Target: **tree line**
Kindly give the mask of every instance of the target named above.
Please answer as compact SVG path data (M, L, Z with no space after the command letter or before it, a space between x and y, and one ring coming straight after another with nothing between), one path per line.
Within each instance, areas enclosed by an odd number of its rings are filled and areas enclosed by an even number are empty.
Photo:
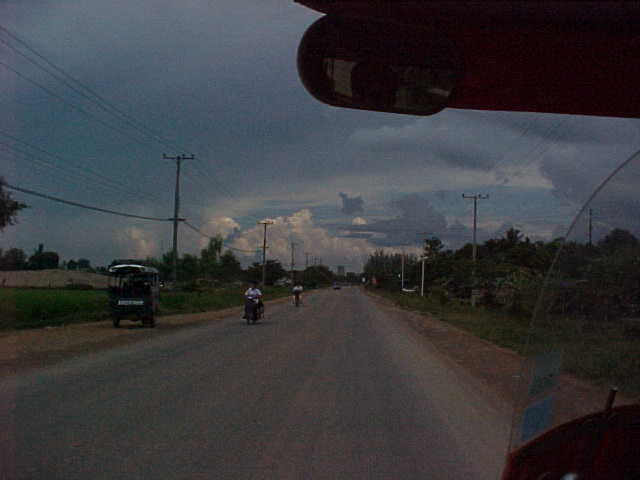
M511 228L500 238L489 240L477 246L477 262L472 261L472 245L468 244L457 250L445 250L441 241L436 238L426 240L421 253L425 260L424 286L426 294L442 303L458 300L468 301L474 290L479 293L481 302L488 306L525 314L532 313L546 276L560 248L562 252L554 266L553 275L549 281L554 294L551 308L564 313L585 314L606 317L640 314L640 241L628 230L614 229L595 245L578 243L560 238L549 241L532 241L518 230ZM396 290L400 288L400 274L403 260L401 254L377 250L369 258L364 268L367 278L381 288ZM408 255L404 257L405 286L421 288L421 258L415 255Z
M253 280L262 281L262 263L255 262L243 270L240 262L231 250L223 250L223 238L215 237L201 250L199 255L185 254L179 257L177 263L178 281L182 283L196 282L214 284ZM144 264L158 269L163 280L171 279L173 268L173 252L164 253L160 258L150 257L143 259L115 259L106 267L92 267L89 259L81 258L60 262L59 253L46 250L41 243L36 250L30 255L20 248L11 248L5 251L0 248L0 271L59 269L74 270L102 273L106 273L109 267L117 264L128 263ZM314 265L296 273L296 280L310 287L330 284L334 279L334 274L325 265ZM276 260L267 260L266 265L266 285L274 285L279 281L289 277L290 273Z
M223 240L220 236L211 239L206 247L201 250L200 255L185 254L178 258L177 265L177 280L182 283L199 282L205 284L224 284L232 282L253 280L261 282L263 269L262 263L256 262L243 269L240 262L231 250L223 250ZM321 265L309 266L303 271L294 272L295 280L311 287L329 284L333 281L334 276L328 267ZM173 269L173 252L167 252L159 259L150 257L138 262L155 268L159 270L161 278L166 279L171 278ZM282 280L290 278L290 272L286 270L278 260L267 260L265 266L265 285L273 285ZM130 261L121 259L113 261L111 265Z

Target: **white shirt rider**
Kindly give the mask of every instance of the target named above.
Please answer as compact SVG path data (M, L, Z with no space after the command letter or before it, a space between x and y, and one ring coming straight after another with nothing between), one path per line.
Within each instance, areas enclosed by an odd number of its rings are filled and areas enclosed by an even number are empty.
M261 298L262 294L260 290L256 287L251 287L245 291L245 297L253 299L254 298Z

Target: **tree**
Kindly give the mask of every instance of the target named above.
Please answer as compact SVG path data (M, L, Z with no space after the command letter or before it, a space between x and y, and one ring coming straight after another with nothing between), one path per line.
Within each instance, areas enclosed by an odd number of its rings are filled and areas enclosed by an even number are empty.
M440 255L443 248L443 245L440 239L436 237L432 237L425 240L425 244L423 250L423 255L429 260L436 260Z
M325 285L330 285L334 279L334 275L329 268L323 265L317 265L313 266L310 266L305 269L303 273L304 282L305 286L314 287Z
M17 213L21 210L28 207L26 204L16 201L11 198L11 194L4 189L3 186L5 182L4 178L0 177L0 231L2 231L6 226L15 224L16 222Z
M69 270L77 270L78 268L78 262L72 259L70 259L66 264L66 269Z
M56 252L48 251L44 251L43 244L39 244L38 248L30 258L29 256L28 264L28 268L32 270L53 269L58 268L59 262L59 256Z
M612 253L617 250L637 248L640 243L636 237L627 230L619 229L614 229L604 238L598 242L598 247L606 254Z
M223 239L219 235L214 238L210 239L207 247L201 250L200 261L201 272L205 277L214 278L219 276L219 272Z
M185 254L179 261L178 266L178 276L180 280L186 281L190 281L195 280L198 275L200 269L199 260L197 256L189 254Z
M25 253L22 249L15 248L11 248L4 253L3 255L0 249L0 270L10 271L19 270L23 270L27 268L27 257Z
M281 278L287 276L287 272L277 260L267 260L265 268L266 268L266 278L265 280L267 285L272 285ZM246 270L247 279L250 280L260 281L262 277L262 264L256 262Z
M219 271L222 280L227 281L232 281L240 279L242 276L242 268L240 263L235 256L231 250L227 250L220 258Z
M80 258L79 260L78 258L77 266L79 270L90 270L91 268L90 262L89 260L84 258Z

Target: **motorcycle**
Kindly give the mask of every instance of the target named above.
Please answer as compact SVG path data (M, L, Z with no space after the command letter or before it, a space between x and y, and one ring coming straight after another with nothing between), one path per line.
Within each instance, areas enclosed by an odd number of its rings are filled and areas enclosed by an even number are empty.
M260 299L256 297L246 297L245 302L245 318L248 325L254 324L261 319L263 311L262 307L260 305Z

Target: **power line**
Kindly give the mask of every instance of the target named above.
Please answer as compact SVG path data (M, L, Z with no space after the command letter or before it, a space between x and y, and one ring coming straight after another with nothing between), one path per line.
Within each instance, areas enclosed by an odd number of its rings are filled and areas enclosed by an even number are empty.
M0 42L2 42L21 56L40 69L44 71L79 95L95 104L104 111L123 120L128 124L140 132L166 147L178 150L190 150L181 146L175 142L164 138L158 133L147 127L130 115L123 111L90 88L69 74L49 60L24 41L4 27L0 26L0 30L4 31L10 38L17 42L48 65L52 69L61 74L58 75L27 56L1 37ZM203 176L210 178L224 191L230 196L234 196L225 186L216 180L209 172L194 165L194 168ZM45 88L24 76L22 77L44 89ZM23 76L20 73L5 65L5 67L11 69L16 75ZM72 106L74 105L58 97L56 97ZM52 94L50 91L46 90L48 94ZM69 79L61 78L61 75ZM202 163L198 158L197 162Z
M51 96L64 103L73 109L92 119L96 122L103 126L132 140L136 143L145 146L149 145L148 141L137 138L133 136L126 131L121 129L106 122L95 115L67 100L50 89L36 81L28 77L0 60L0 66L4 67L19 77L41 89ZM207 177L217 184L220 189L227 193L227 195L235 199L239 198L229 190L221 183L203 170L198 168L201 175Z
M99 118L95 115L67 100L47 87L23 74L0 60L0 66L2 66L13 73L17 76L31 84L34 85L53 97L75 110L92 119L98 123L122 135L131 139L137 143L147 147L147 144L138 138L132 136L126 131L112 125Z
M0 185L13 190L43 198L61 203L105 213L126 217L155 221L173 221L173 218L168 218L150 217L135 215L87 205L44 194L20 187L14 186L3 181Z
M0 134L19 144L37 151L47 156L58 160L65 163L63 166L35 156L30 152L21 150L4 142L0 142L0 145L4 145L7 148L33 159L39 158L40 163L48 164L53 168L67 171L80 176L86 180L101 183L115 189L130 195L138 194L139 196L146 197L156 202L161 198L136 189L114 179L112 179L94 171L87 167L83 167L73 164L67 165L68 160L63 157L52 153L40 147L25 141L21 140L14 136L1 131ZM84 172L99 179L99 180L92 179L79 172ZM75 173L72 169L79 170Z
M43 61L50 67L60 74L53 73L48 68L44 67L36 61L30 58L8 42L0 37L0 41L31 63L65 85L79 95L94 103L104 111L112 115L121 117L130 125L146 135L171 148L176 148L175 144L162 138L161 136L145 126L128 114L120 109L90 88L69 74L49 60L24 41L4 27L0 25L0 29L7 35ZM69 79L62 78L60 75Z
M29 57L5 40L0 38L0 41L37 67L44 71L79 95L93 103L101 109L115 117L125 121L131 127L164 146L179 150L189 150L172 141L166 139L108 101L103 97L56 65L32 47L24 40L4 27L0 25L0 29L9 37L45 63L49 69ZM144 144L140 139L132 136L125 131L106 122L80 107L66 100L54 92L4 63L0 61L0 64L11 71L16 75L46 92L50 95L68 105L106 127L132 139L137 143ZM207 177L218 186L220 190L224 192L230 197L237 199L236 195L226 188L226 186L213 177L210 172L194 163L193 167L201 176L195 176L191 179L197 182L206 189L207 185L202 182L201 177ZM205 166L199 158L197 162ZM51 69L60 74L53 73Z

